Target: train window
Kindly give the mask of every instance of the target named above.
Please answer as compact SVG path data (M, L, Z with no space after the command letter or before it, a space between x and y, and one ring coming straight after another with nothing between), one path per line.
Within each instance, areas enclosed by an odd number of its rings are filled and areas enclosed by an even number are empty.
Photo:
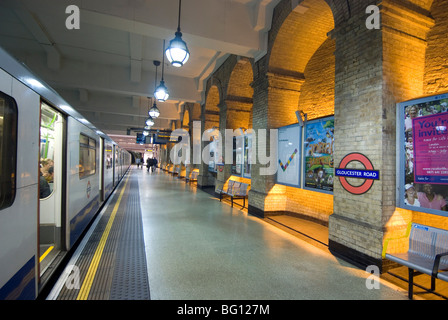
M113 154L112 147L113 149L112 145L108 144L106 144L106 150L105 148L106 158L106 169L112 169Z
M11 206L14 201L16 184L16 169L17 147L17 121L18 111L16 102L13 98L0 91L0 175L0 210Z
M81 179L88 176L95 174L96 170L96 140L80 133L80 138L79 161L79 178Z

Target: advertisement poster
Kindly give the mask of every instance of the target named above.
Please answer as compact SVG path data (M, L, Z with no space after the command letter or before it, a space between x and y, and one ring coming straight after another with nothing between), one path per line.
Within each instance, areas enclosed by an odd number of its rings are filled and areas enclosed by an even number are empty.
M298 125L293 125L291 126L283 127L278 129L278 158L277 183L282 184L299 187L300 177L301 140L301 127Z
M313 121L309 121L306 126L304 141L305 163L304 162L305 182L305 187L320 190L333 192L334 168L333 154L334 148L334 117Z
M448 184L448 137L447 133L448 119L448 112L414 118L413 121L413 141L414 163L414 183L425 183Z
M447 211L448 185L448 95L444 94L405 102L398 104L401 108L402 134L404 146L400 147L405 151L401 156L402 162L401 166L402 174L400 181L400 189L404 191L399 202L408 206L426 208L429 212L438 211Z

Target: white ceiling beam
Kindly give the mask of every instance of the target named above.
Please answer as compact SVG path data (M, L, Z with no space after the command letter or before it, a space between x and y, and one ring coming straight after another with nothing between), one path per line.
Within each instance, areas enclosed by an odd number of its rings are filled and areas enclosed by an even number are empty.
M147 98L141 97L128 97L106 94L95 92L90 92L88 100L84 100L76 94L76 90L69 90L61 88L63 89L58 89L58 93L73 107L78 111L83 114L86 112L97 112L103 114L109 114L117 116L127 116L131 115L143 119L148 118L149 101ZM160 111L160 119L179 119L178 103L172 103L168 102L160 103L157 104Z
M143 48L143 36L138 34L130 33L129 35L130 41L130 45L131 73L130 78L132 82L140 82L142 74L142 62L143 56L142 58Z
M47 52L47 66L52 70L59 71L61 64L61 55L48 34L43 28L37 17L31 14L27 9L22 7L19 2L18 7L13 9L14 12L21 21L43 49Z
M155 71L142 71L142 79L139 83L129 82L129 68L96 64L85 62L65 59L61 69L56 73L49 70L41 64L39 55L27 56L26 63L30 68L50 85L56 88L71 88L84 89L90 92L96 91L112 93L131 96L141 96L145 97L152 96L155 78ZM172 75L164 75L165 81L170 90L170 100L174 101L201 102L201 96L198 92L195 80L192 78L188 78Z
M186 27L181 25L181 29L183 36L189 47L200 47L207 48L212 50L253 57L260 47L258 39L258 33L251 28L241 29L238 36L239 40L234 38L229 32L219 30L215 33L210 33L210 30L215 30L217 26L200 24L200 19L191 22L200 25L198 29L197 25L196 30L208 31L210 34L201 34L200 32L190 33ZM158 39L169 39L174 37L174 33L177 26L171 25L155 25L144 22L118 16L114 16L99 12L81 9L81 15L83 23L124 31L135 34ZM231 28L232 21L229 21L225 27ZM147 21L151 21L151 17L147 17ZM151 12L153 16L156 13Z

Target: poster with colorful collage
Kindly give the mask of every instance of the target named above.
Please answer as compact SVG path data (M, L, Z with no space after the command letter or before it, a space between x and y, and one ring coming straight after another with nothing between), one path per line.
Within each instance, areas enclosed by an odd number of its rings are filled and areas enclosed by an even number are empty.
M401 157L401 167L403 179L399 181L402 192L400 202L405 205L414 208L418 207L424 211L447 211L448 193L448 93L405 102L399 104L399 121L401 121L401 136L403 145L399 146L404 153Z
M318 191L331 192L333 191L334 170L334 162L333 158L334 146L334 117L327 117L325 118L319 119L307 122L305 129L304 144L304 159L305 187Z

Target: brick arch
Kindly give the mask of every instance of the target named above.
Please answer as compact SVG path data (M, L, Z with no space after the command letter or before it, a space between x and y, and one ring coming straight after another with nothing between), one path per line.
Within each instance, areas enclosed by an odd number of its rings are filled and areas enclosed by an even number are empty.
M219 111L219 105L220 107L222 100L223 102L223 93L224 91L222 83L220 79L216 77L212 76L208 81L205 93L205 110L210 110Z
M433 4L433 3L437 1L438 0L407 0L414 5L419 7L428 11L430 11Z
M218 86L212 85L207 91L205 106L204 105L203 111L204 125L203 130L209 129L213 127L219 127L220 108L221 98L221 94Z
M205 106L205 111L215 111L219 112L219 106L221 102L221 95L218 86L214 85L212 85L207 91L206 101Z
M296 76L304 73L307 63L316 51L328 37L327 33L333 29L335 25L335 21L332 8L334 1L316 0L305 0L299 2L299 5L293 10L290 5L279 9L276 17L274 13L273 31L270 35L268 58L268 70L274 73L278 73ZM339 7L343 7L338 1ZM342 8L338 10L344 12Z
M189 109L187 108L185 108L182 121L182 127L184 128L188 128L189 126L190 120Z
M232 129L241 128L246 128L244 129L252 128L253 93L254 91L251 85L253 81L253 68L249 59L245 58L241 58L234 66L229 78L228 82L226 98L227 113L226 122L226 128Z
M251 86L253 79L253 74L252 65L248 58L243 58L236 63L230 75L230 76L227 88L227 97L238 97L243 98L247 100L252 100L253 94L253 89Z

